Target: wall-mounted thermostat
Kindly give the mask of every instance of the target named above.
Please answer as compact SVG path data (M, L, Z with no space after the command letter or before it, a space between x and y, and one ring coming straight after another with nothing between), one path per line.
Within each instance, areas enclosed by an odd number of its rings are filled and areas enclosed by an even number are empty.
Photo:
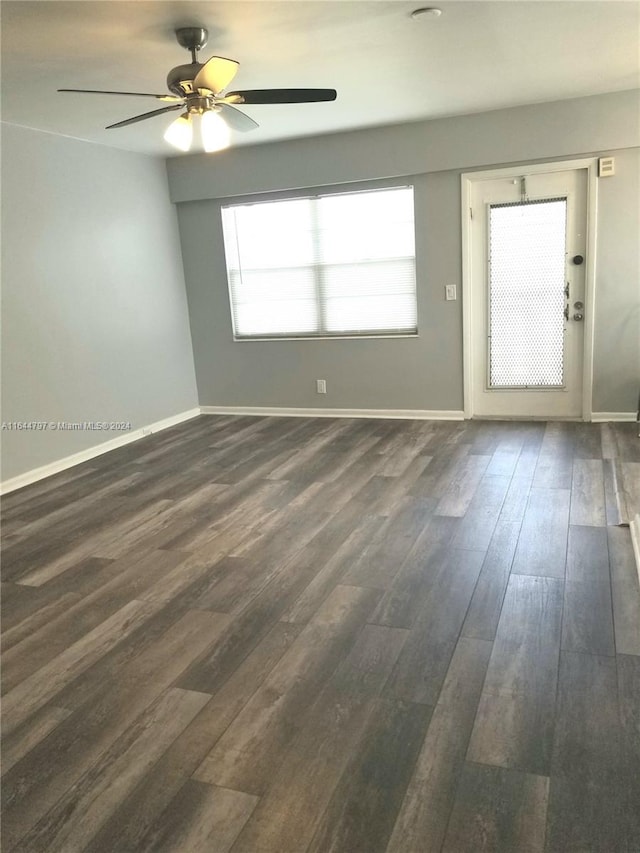
M613 176L615 173L615 157L606 157L604 158L599 158L598 163L598 176L602 178L602 177Z

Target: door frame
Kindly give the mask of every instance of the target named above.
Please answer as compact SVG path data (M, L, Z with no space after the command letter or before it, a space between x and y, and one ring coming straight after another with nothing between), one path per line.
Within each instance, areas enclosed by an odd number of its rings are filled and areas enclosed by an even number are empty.
M597 189L597 157L522 165L488 170L463 172L461 178L462 280L464 417L468 419L473 418L473 349L472 345L474 301L471 235L471 213L473 185L479 182L582 169L587 171L585 285L585 304L583 370L582 421L592 421L593 373L593 360L596 253Z

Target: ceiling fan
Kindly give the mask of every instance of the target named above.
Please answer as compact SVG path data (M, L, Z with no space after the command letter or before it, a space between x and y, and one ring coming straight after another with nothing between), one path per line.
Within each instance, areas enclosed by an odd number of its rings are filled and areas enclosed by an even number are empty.
M185 110L167 129L164 135L166 141L183 151L188 151L193 140L193 117L201 117L200 127L203 146L206 152L218 151L228 146L230 139L230 129L244 132L258 128L258 123L234 106L245 104L277 104L334 101L337 94L335 89L263 89L245 90L223 93L237 73L239 62L214 55L205 63L197 62L197 53L207 44L208 30L197 27L186 27L175 30L178 43L191 52L191 63L177 66L169 71L167 78L167 87L172 94L158 94L76 89L58 89L59 92L72 92L149 97L168 103L168 105L110 125L106 129L118 128L175 110Z

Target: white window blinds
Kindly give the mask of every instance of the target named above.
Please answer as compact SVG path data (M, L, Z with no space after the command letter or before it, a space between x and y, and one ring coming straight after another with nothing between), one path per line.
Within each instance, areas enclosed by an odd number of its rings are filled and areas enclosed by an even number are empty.
M266 337L303 337L345 335L417 334L413 193L411 186L389 189L229 206L222 209L226 257L234 334L237 338Z

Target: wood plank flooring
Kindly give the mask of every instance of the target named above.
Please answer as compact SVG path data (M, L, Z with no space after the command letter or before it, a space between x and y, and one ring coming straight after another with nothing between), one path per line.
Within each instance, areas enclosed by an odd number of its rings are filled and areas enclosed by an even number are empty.
M628 527L619 525L616 472L636 473L640 454L635 425L215 417L197 418L10 494L3 500L3 673L2 850L6 853L139 853L577 853L640 853L640 593Z

